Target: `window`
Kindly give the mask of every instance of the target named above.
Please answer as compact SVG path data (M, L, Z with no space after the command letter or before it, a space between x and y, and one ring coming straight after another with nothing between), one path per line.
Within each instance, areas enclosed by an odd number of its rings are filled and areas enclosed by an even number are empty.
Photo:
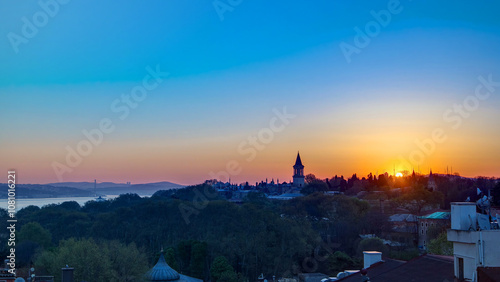
M425 223L425 226L428 227L428 223Z

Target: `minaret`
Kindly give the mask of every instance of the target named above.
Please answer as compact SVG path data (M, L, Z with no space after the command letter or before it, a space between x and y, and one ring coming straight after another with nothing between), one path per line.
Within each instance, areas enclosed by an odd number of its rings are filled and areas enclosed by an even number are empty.
M293 167L294 171L293 178L293 186L298 187L303 187L304 185L304 167L301 161L300 155L298 152L295 164Z

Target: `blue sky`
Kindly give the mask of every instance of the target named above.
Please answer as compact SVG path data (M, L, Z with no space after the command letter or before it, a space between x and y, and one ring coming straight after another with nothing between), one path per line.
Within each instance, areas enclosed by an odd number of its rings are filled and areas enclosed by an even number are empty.
M386 152L380 163L372 162L362 167L363 155L348 155L345 151L378 150L370 143L359 143L357 148L349 149L350 139L363 140L374 138L371 130L405 141L397 146L403 156L413 149L411 139L426 138L435 126L443 124L442 115L445 110L474 92L478 76L491 74L500 80L500 19L498 15L500 4L496 1L400 1L401 13L391 15L390 22L348 63L338 45L342 42L353 44L356 26L362 29L374 19L371 11L387 10L389 1L243 1L220 19L212 1L130 1L118 4L114 1L73 1L60 7L27 43L20 44L16 53L9 39L11 32L22 36L23 16L32 22L33 16L44 9L36 2L0 2L0 78L1 128L8 133L0 135L3 148L0 168L16 166L25 169L27 182L47 182L55 179L50 163L63 161L66 145L73 146L82 138L81 130L95 127L103 117L117 118L109 108L113 101L142 81L148 66L158 66L170 75L125 121L116 123L117 127L82 165L66 176L66 180L83 180L98 174L102 180L125 181L120 175L128 174L136 181L168 179L186 183L202 181L209 171L222 169L229 159L241 159L236 150L238 144L267 124L273 114L272 109L286 106L299 117L251 163L246 163L242 174L234 177L239 181L275 175L286 179L295 151L302 149L309 158L311 170L323 178L335 174L367 173L371 170L384 170L397 152ZM497 129L499 98L496 92L475 111L460 130L450 131L451 148L468 147L465 153L477 156L476 168L468 167L465 159L453 156L453 151L437 151L421 165L427 168L454 163L470 176L485 174L500 176L493 164L500 158L500 152L492 145L473 150L483 140L499 140ZM125 159L132 163L156 163L171 174L147 173L135 165L109 176L93 169L102 159L115 159L117 168ZM171 163L198 159L199 166L177 170ZM473 133L483 137L479 140L464 142ZM404 124L405 137L400 137L401 129L398 124ZM154 150L164 151L160 161Z

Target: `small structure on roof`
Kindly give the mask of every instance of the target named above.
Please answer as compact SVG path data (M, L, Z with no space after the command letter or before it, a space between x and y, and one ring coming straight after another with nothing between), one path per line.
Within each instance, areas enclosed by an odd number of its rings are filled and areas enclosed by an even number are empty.
M146 278L150 281L159 282L176 281L180 282L184 281L188 282L191 281L196 282L200 282L203 280L180 274L169 266L166 262L163 254L163 250L162 250L158 261L154 267L146 274Z

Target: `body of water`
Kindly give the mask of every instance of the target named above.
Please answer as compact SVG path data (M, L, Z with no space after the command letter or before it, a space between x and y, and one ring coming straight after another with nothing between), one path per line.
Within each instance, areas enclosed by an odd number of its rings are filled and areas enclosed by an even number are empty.
M24 198L16 199L16 211L28 206L32 205L40 207L50 204L58 204L69 201L74 201L83 206L86 202L91 201L96 199L96 197L62 197L58 198ZM0 199L0 207L6 209L7 209L7 199ZM106 200L113 199L120 195L106 195Z

